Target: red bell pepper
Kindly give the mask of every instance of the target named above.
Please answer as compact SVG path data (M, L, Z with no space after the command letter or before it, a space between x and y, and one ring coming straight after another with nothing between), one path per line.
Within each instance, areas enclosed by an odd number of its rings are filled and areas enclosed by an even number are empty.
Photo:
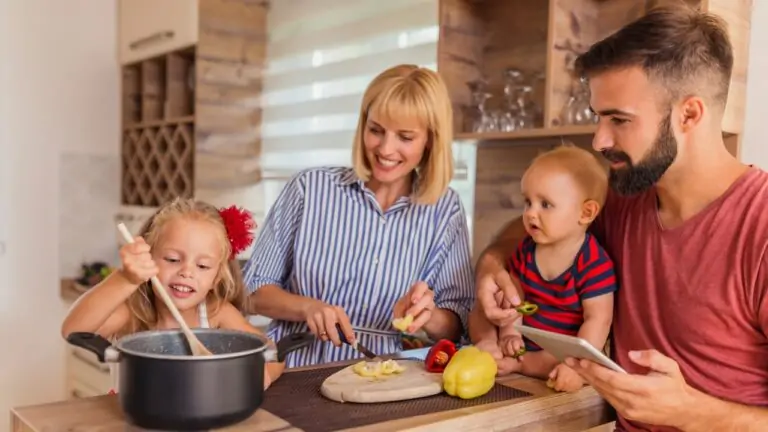
M443 372L452 357L457 351L457 347L452 341L445 339L441 339L434 344L429 350L425 359L425 367L428 372L433 372L438 373Z

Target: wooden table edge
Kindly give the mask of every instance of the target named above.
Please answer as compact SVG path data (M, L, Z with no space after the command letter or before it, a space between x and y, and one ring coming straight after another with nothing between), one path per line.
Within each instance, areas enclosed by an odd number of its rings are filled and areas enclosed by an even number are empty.
M543 380L515 374L497 377L497 383L531 393L530 396L476 406L392 420L382 423L345 429L346 432L369 431L412 431L419 432L445 430L461 430L465 432L484 429L475 429L473 425L482 424L482 420L497 422L506 422L516 430L560 416L572 417L579 412L593 410L608 411L600 407L606 403L592 387L586 387L574 393L558 393L548 388ZM11 432L39 432L25 411L40 408L44 406L77 401L57 401L40 404L11 407ZM359 359L287 369L284 374L303 371L338 367L356 363ZM606 427L612 423L603 415L605 421L588 425L581 429L570 429L594 432L608 432L614 429L594 429ZM103 395L84 399L89 400L114 396ZM259 411L275 415L263 409ZM289 426L289 430L299 430Z

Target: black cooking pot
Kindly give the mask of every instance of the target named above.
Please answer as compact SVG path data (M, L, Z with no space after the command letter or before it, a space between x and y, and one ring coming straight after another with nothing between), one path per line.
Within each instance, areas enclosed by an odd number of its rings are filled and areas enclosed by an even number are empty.
M277 360L282 363L286 354L311 343L315 337L309 332L288 335L277 343L277 349L270 347L266 339L255 334L231 330L211 329L192 329L197 337L214 355L193 357L182 331L170 330L140 332L122 338L113 346L107 339L92 333L71 333L66 340L71 344L86 349L96 354L101 362L119 363L119 388L118 395L122 409L128 422L140 428L183 431L212 429L228 426L249 418L260 406L264 397L263 380L265 362Z

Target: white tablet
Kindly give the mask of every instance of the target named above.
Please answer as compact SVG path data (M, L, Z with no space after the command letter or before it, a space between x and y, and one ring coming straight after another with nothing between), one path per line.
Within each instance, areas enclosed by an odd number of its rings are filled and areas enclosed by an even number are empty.
M621 373L626 373L626 371L615 363L607 356L584 339L543 330L521 325L515 325L515 327L520 333L534 342L546 351L553 355L558 361L562 362L568 357L591 360L608 368Z

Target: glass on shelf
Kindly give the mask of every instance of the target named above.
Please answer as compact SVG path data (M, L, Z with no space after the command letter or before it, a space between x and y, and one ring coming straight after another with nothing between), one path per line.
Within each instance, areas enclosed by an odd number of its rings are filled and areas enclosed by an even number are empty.
M489 109L486 102L495 95L488 90L488 82L484 79L473 80L467 83L471 96L471 104L468 108L466 129L474 133L497 132L511 132L535 127L537 118L540 117L542 109L533 100L533 82L527 82L526 76L520 69L511 66L502 71L503 94L498 95L503 101L500 109ZM539 80L543 79L543 74L537 74L534 79Z
M477 133L495 131L497 127L497 122L494 113L488 111L486 107L486 101L493 96L487 89L487 81L481 79L467 82L471 94L471 131Z
M590 107L590 94L587 80L583 78L575 80L571 88L571 93L566 103L563 107L560 118L561 124L566 125L585 125L597 123L598 118L593 112Z

